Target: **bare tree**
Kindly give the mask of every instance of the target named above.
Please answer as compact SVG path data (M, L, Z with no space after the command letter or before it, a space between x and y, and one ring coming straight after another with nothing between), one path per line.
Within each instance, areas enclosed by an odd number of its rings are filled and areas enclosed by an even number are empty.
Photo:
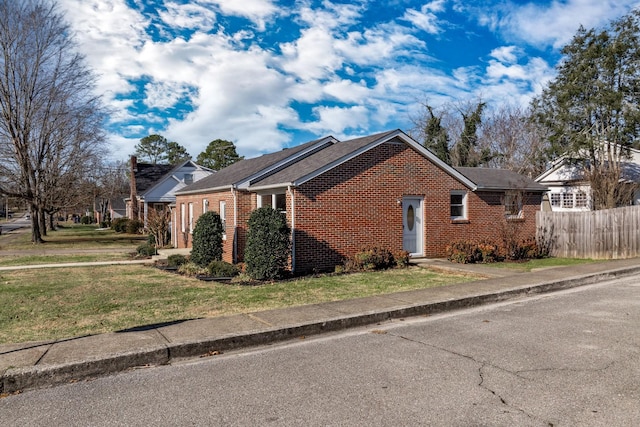
M94 86L93 76L85 64L84 58L76 52L69 28L52 0L0 0L0 145L0 155L12 181L0 182L0 193L25 200L32 210L32 242L41 243L46 210L52 205L54 188L72 188L73 178L69 174L78 172L75 168L88 151L97 152L104 141L102 127L104 110L99 99L92 93Z
M543 172L546 166L546 150L548 146L546 139L542 137L540 128L530 121L530 112L517 106L503 105L489 112L484 122L480 145L489 146L494 156L489 162L490 167L508 169L533 178Z

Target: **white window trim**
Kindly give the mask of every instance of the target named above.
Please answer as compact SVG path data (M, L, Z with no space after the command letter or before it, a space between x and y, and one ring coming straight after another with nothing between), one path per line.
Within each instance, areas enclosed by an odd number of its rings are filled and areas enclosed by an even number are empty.
M203 214L207 212L208 211L209 203L208 199L203 199L203 203L202 212Z
M181 203L181 231L184 233L186 230L186 205L183 203Z
M286 202L286 192L280 192L276 193L257 193L257 208L259 208L263 207L262 204L262 198L265 196L270 196L271 198L271 207L275 209L276 205L276 197L279 195L284 195L285 197L285 204ZM285 209L280 212L284 212L287 210Z
M194 214L193 203L190 202L188 205L189 215L189 233L192 234L193 232L193 226L194 226L193 222L194 218Z
M223 228L222 238L225 240L227 239L226 226L226 201L221 200L219 203L219 216L220 216Z
M451 190L450 193L449 205L452 206L451 201L451 195L462 195L462 200L463 216L450 216L451 220L468 220L468 206L467 208L468 195L467 191L461 190Z
M505 217L508 219L519 219L523 218L523 206L524 202L523 199L524 195L520 192L516 191L508 191L505 192L503 205L505 209ZM506 210L508 198L513 198L514 196L518 205L518 214L510 214L506 213Z

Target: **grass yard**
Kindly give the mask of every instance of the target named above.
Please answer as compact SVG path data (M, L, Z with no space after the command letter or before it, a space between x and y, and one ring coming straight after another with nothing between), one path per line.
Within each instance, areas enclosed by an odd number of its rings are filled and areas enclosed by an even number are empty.
M419 267L376 272L303 278L295 280L252 286L233 285L202 281L177 275L144 265L108 266L64 268L49 268L0 272L0 343L13 343L53 339L109 332L140 326L171 321L215 316L375 295L399 291L453 284L478 279L474 276L436 272Z
M146 236L121 233L116 233L112 230L108 229L100 229L93 225L89 225L69 224L65 223L61 227L54 231L49 231L47 236L43 236L45 243L38 245L33 245L31 241L31 234L27 232L12 236L13 238L9 245L0 240L0 250L4 251L13 250L29 250L36 249L53 250L76 249L99 249L103 248L110 249L130 249L133 251L139 245L146 241Z

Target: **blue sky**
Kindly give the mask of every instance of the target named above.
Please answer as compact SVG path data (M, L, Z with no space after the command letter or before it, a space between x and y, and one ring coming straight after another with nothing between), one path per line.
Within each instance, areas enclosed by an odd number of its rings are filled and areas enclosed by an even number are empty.
M554 77L561 47L570 41L579 26L600 27L640 6L640 0L567 0L563 1L481 0L296 1L258 0L58 0L74 31L78 45L97 77L97 89L112 112L108 125L109 139L113 159L122 160L133 153L135 144L144 136L157 132L185 146L194 159L214 138L233 140L241 154L250 157L328 135L344 139L395 128L409 130L424 101L434 106L481 99L493 107L508 104L524 106Z

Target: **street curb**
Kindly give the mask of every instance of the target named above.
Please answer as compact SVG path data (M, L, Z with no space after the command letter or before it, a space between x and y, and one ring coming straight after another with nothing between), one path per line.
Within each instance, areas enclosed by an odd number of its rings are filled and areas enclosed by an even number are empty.
M583 286L640 272L640 265L576 276L539 284L518 286L496 292L474 294L464 297L427 303L409 304L395 309L375 311L354 315L336 317L320 321L316 321L237 335L233 334L210 340L206 339L180 343L162 345L140 351L123 352L109 357L57 365L40 365L18 368L9 368L0 377L0 393L10 394L26 390L55 386L108 375L140 367L166 365L177 359L201 357L225 351L284 341L303 336L308 336L378 323L394 319L437 314L443 312L483 305L531 295L541 294Z

